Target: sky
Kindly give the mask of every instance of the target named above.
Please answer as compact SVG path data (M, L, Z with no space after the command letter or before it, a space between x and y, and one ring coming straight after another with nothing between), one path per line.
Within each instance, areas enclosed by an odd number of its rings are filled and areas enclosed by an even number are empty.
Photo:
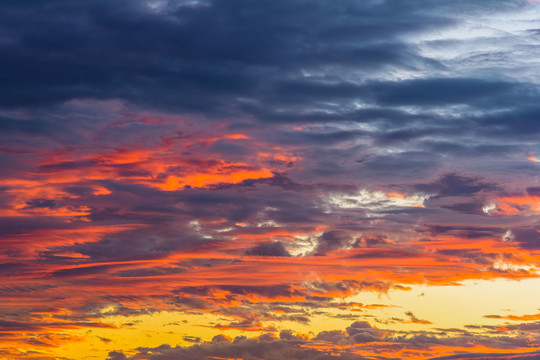
M521 0L115 0L2 0L0 12L0 360L465 360L540 360L540 2Z

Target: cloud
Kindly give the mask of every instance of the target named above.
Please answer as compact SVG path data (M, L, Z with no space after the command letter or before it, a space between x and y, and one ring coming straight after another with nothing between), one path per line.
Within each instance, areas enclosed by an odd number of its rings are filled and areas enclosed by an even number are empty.
M528 323L503 325L515 333L505 337L497 327L464 328L444 337L414 309L403 319L350 303L364 292L387 294L419 286L467 284L467 280L520 279L538 277L538 163L528 160L540 156L538 145L538 4L522 0L422 1L422 6L407 0L330 1L282 0L256 3L248 0L88 1L3 1L0 7L0 145L0 274L3 278L0 299L10 305L0 312L10 349L5 358L61 357L62 344L75 339L66 333L111 326L116 315L142 333L135 317L158 317L162 311L204 315L197 329L220 335L215 340L179 332L178 342L191 345L138 350L116 348L111 334L81 340L82 347L106 338L110 360L220 357L274 359L359 359L375 357L424 358L463 351L528 350L537 334L535 316L498 318ZM325 321L362 320L340 329L313 329L312 339L285 328L315 326ZM364 322L374 320L424 331L382 330ZM225 335L237 331L263 336L230 340Z
M336 359L341 358L359 360L369 358L362 355L367 349L376 348L381 359L391 359L401 355L401 351L406 347L409 355L416 350L418 355L427 348L445 346L453 346L453 352L460 351L462 354L439 357L435 359L460 359L479 358L488 360L497 359L538 359L538 352L513 353L509 352L501 353L464 353L464 349L479 345L490 348L505 348L511 342L522 342L522 338L518 339L504 336L495 337L475 336L469 333L463 333L453 336L420 332L404 334L395 331L383 330L372 326L366 322L358 321L353 323L344 331L334 330L322 331L311 338L300 334L295 334L289 330L283 330L279 333L279 337L269 333L252 338L241 336L232 339L220 334L209 341L186 347L172 347L165 345L153 348L139 348L137 354L128 358L135 360L139 359L164 360L181 357L187 359L221 357L249 359L253 358L264 359L299 359L306 356L312 359Z
M409 80L396 83L388 83L374 84L370 87L377 93L376 97L377 101L383 104L400 105L427 105L436 106L452 104L461 104L466 103L471 105L486 98L493 97L498 98L502 94L510 94L515 85L509 82L497 81L491 81L484 79L462 78L430 78L432 79ZM432 90L437 88L437 92Z
M168 346L164 346L152 349L139 349L140 354L128 358L133 359L146 358L152 360L162 360L178 358L179 356L185 359L200 359L206 357L220 357L252 359L302 359L307 358L320 360L324 359L331 360L336 359L359 360L365 359L364 357L351 353L344 353L340 355L332 355L330 350L322 350L310 349L305 346L308 342L306 339L299 336L295 336L289 331L281 331L279 338L269 334L262 335L258 338L250 339L243 337L237 337L233 340L220 335L214 337L212 341L186 348L172 348Z
M340 65L361 64L367 67L379 68L386 64L407 62L403 43L393 47L390 40L405 32L415 32L445 23L444 19L430 14L414 11L404 1L393 6L411 15L401 18L385 4L348 2L349 12L323 1L306 11L305 1L279 2L254 8L238 3L215 0L208 6L187 7L170 5L157 12L143 2L123 2L113 6L103 1L96 1L86 6L76 6L59 0L44 7L37 5L46 17L26 16L24 9L12 3L4 4L5 25L11 40L2 46L8 56L3 58L3 66L14 69L4 84L12 90L1 106L44 105L76 98L123 98L131 102L141 101L154 106L180 107L185 110L226 111L226 101L255 92L280 71L296 71L298 62L311 67L332 64ZM357 46L350 42L350 33L363 34L364 40ZM58 34L68 26L71 30L69 36L58 42ZM30 26L24 28L17 20L24 16ZM123 47L117 47L111 38L123 39ZM46 51L49 57L24 57ZM354 21L359 15L365 16L363 24ZM198 42L191 37L194 33L201 35ZM159 89L150 84L162 82ZM382 40L391 46L376 44ZM176 66L158 66L165 62ZM263 72L259 67L267 67L269 71ZM340 22L334 21L334 17L342 17ZM174 91L183 96L171 96ZM140 54L135 58L129 56L134 53ZM291 33L298 34L292 37L286 35ZM128 62L130 67L120 66ZM256 46L257 52L250 51Z
M225 356L230 358L259 359L304 359L307 357L311 359L326 359L330 360L335 359L361 360L366 358L353 354L343 354L342 356L332 355L328 352L311 349L303 347L305 340L299 339L290 339L289 333L285 333L284 339L263 335L256 339L250 339L239 337L235 338L232 342L228 339L218 335L210 342L184 349L165 346L156 351L156 349L141 349L141 355L134 355L133 359L141 358L145 357L152 360L157 359L173 359L179 356L185 359L200 359L204 357L221 357Z
M414 186L418 191L422 191L428 193L433 193L438 196L468 196L473 195L483 190L495 190L496 186L493 184L485 183L475 178L471 178L453 173L443 175L437 182L429 184L418 184Z
M273 242L269 243L264 243L252 248L246 250L246 255L263 256L290 256L281 242Z
M538 227L530 227L528 228L519 228L511 230L513 240L521 244L524 248L529 249L538 249L540 246L540 233Z
M471 359L494 360L536 360L540 359L540 354L536 353L531 353L501 354L479 353L472 353L468 354L455 355L435 358L432 360L459 360Z
M427 320L423 320L416 317L412 312L409 311L405 313L410 319L411 324L412 323L426 325L431 324L433 323Z

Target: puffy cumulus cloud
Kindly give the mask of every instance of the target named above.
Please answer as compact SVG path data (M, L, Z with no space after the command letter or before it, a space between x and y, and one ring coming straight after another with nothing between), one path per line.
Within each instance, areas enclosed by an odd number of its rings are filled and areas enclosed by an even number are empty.
M140 354L126 359L146 359L155 360L162 359L164 360L181 358L185 359L220 358L263 359L298 359L333 360L337 359L358 360L367 359L359 355L348 353L343 353L339 355L333 354L329 351L322 351L314 349L304 348L306 341L302 339L291 339L287 334L282 338L264 335L255 339L248 339L244 337L238 337L233 340L228 339L222 336L217 336L210 342L188 348L172 348L168 346L164 346L156 349L140 349Z
M233 339L219 334L209 341L186 347L173 347L166 345L153 348L138 348L137 354L125 357L134 360L140 359L161 360L182 358L183 359L221 358L244 359L298 359L303 358L318 359L368 359L376 354L378 359L394 359L401 356L422 356L424 350L432 348L452 355L436 358L440 359L467 359L471 358L492 359L538 359L538 353L527 352L527 348L534 348L538 343L526 341L526 336L501 335L490 337L462 331L452 336L447 332L403 332L378 329L367 322L358 321L353 323L343 331L337 330L322 331L310 338L306 335L296 334L289 330L282 330L279 335L265 334L251 338L240 336ZM498 349L498 352L472 353L469 349L478 347L489 349ZM507 351L510 345L523 347L524 352L518 354ZM109 357L126 355L112 352Z
M344 349L337 354L336 352L341 346L335 343L337 338L332 338L329 332L323 332L312 340L304 336L296 334L289 330L283 330L277 335L265 334L255 338L248 338L240 336L233 339L220 335L214 337L211 341L185 348L179 347L161 346L157 348L148 348L138 349L138 354L125 358L130 359L143 359L158 360L175 359L179 357L183 359L224 358L259 359L314 359L327 360L342 359L359 360L367 359L351 350ZM334 342L331 346L312 347L309 345L326 343L329 341ZM121 354L114 352L109 354L109 359L115 359L114 356L123 356ZM346 333L336 332L336 337L349 337ZM352 325L351 329L355 326L362 327L360 323ZM358 337L361 334L351 330Z
M340 230L331 230L323 233L318 239L318 243L316 249L316 254L323 255L329 251L343 249L347 249L352 247L356 244L357 240L354 235Z

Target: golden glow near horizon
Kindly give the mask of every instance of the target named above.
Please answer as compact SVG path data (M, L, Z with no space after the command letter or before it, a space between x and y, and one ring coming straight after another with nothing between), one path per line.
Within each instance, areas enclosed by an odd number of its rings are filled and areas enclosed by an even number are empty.
M344 307L321 308L309 315L309 323L304 324L292 321L266 321L262 325L276 332L289 329L310 339L323 331L343 330L356 321L366 321L376 328L400 333L435 332L456 329L474 330L466 326L491 326L517 323L504 317L510 315L540 314L537 301L540 296L540 279L527 279L522 281L499 280L469 280L458 286L429 286L415 285L409 290L392 290L385 292L367 291L344 299L334 304L344 303ZM107 353L120 349L128 354L135 354L137 348L143 347L151 348L166 344L173 346L188 346L209 341L216 335L223 334L231 338L242 336L254 338L266 333L255 330L248 332L237 329L218 329L215 325L234 318L217 314L175 311L158 311L146 315L104 316L102 322L113 326L109 328L82 329L63 331L70 341L60 342L57 347L43 351L44 355L78 359L106 358ZM293 306L297 310L301 310L302 306ZM495 314L502 318L488 317Z

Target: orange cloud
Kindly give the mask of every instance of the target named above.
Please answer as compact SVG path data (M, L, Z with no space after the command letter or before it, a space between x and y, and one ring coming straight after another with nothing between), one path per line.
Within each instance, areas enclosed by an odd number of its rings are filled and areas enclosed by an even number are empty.
M516 321L535 321L540 320L540 313L538 314L518 315L484 315L485 318L496 319L502 319Z

